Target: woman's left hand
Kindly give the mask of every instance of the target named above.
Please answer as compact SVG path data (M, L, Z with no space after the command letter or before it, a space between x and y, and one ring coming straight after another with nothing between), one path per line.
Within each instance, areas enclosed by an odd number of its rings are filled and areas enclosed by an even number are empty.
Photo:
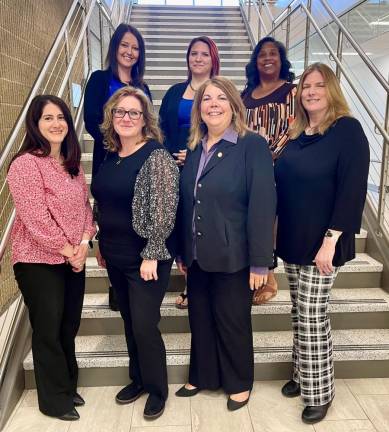
M153 280L158 280L157 269L158 260L148 260L144 259L140 267L140 275L142 279L146 281Z
M314 261L319 271L322 276L329 275L333 272L334 268L332 263L335 251L336 242L330 238L326 238L323 242L321 247L315 257Z
M249 283L250 289L253 290L257 290L261 288L265 285L266 285L268 276L267 274L263 275L250 272Z
M69 258L69 262L72 266L75 272L81 271L83 268L85 264L88 252L88 245L86 244L81 244L79 245L74 247L74 253L73 257Z

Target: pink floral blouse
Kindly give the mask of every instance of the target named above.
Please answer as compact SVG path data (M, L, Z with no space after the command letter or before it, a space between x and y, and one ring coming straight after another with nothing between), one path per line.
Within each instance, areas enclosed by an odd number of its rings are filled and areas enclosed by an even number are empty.
M65 262L64 258L59 252L67 242L73 245L79 244L85 232L91 237L96 233L92 215L92 211L88 197L88 191L82 167L78 176L73 178L67 173L56 159L52 157L38 157L31 154L25 154L15 159L11 165L7 178L16 210L16 217L11 235L12 243L12 262L59 264Z

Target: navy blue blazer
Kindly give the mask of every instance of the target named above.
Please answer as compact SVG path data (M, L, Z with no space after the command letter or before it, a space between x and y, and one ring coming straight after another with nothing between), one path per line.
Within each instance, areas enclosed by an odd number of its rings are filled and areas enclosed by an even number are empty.
M194 247L195 245L198 264L204 271L233 273L249 266L262 267L270 267L273 263L273 231L276 208L276 196L272 158L265 139L251 132L247 132L245 136L239 137L236 144L223 139L200 176L194 197L195 182L202 150L201 144L193 151L188 151L186 161L180 179L180 199L177 219L178 253L185 265L189 267L194 259Z

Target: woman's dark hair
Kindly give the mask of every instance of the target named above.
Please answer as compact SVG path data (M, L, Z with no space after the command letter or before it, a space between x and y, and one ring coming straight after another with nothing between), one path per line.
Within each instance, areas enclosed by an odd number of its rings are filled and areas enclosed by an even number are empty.
M145 45L144 40L140 32L136 28L129 24L121 23L116 29L110 40L106 61L106 67L111 69L114 75L119 79L118 72L117 52L121 41L126 33L131 33L137 39L139 51L139 55L138 60L135 65L131 69L131 85L137 87L143 87L144 84L143 79L145 71Z
M280 56L281 66L279 78L287 81L292 83L295 77L294 73L290 71L291 65L290 61L287 59L286 50L285 46L280 42L271 37L265 37L260 40L254 49L251 55L250 61L246 66L246 76L247 80L245 88L242 93L242 96L251 91L255 89L260 83L260 76L257 67L257 59L260 52L262 48L265 43L273 43L277 47Z
M51 146L48 140L40 132L38 123L42 115L45 106L51 103L57 106L62 112L68 127L68 132L63 141L61 147L61 154L64 159L63 165L66 171L72 176L77 176L79 173L81 154L80 146L77 138L72 117L69 109L65 102L56 96L50 95L38 95L32 100L27 112L25 122L26 134L21 147L17 154L15 155L10 164L18 157L27 153L33 154L38 157L46 157L50 155L51 150Z
M192 80L192 73L189 67L189 59L192 48L195 43L199 42L203 42L208 46L210 53L212 67L210 75L210 79L219 74L220 68L220 60L217 46L215 42L211 38L207 36L200 36L192 39L189 44L186 55L186 59L188 72L188 81Z

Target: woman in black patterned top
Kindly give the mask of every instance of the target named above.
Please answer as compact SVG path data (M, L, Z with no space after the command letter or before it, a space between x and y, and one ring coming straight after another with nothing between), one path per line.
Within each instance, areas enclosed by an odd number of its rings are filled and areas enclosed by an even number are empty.
M97 204L97 220L99 228L99 249L97 258L100 265L105 266L117 298L119 309L124 322L126 340L130 359L129 376L132 382L117 394L116 401L121 404L132 403L145 392L149 393L144 412L145 419L158 418L163 412L168 393L165 347L158 326L160 318L160 307L168 284L174 252L169 237L173 229L178 199L178 187L179 171L173 159L161 143L162 138L151 103L141 90L130 87L125 87L114 93L105 106L102 128L108 154L92 181L91 190Z
M249 127L267 140L274 157L281 152L287 141L287 130L294 118L295 104L295 85L293 84L294 74L290 71L291 65L286 56L286 50L283 44L270 37L265 37L258 42L246 67L247 82L242 97L246 110L246 122ZM267 284L260 290L256 290L253 297L253 304L257 305L267 302L277 294L277 282L274 276L274 272L270 270Z

